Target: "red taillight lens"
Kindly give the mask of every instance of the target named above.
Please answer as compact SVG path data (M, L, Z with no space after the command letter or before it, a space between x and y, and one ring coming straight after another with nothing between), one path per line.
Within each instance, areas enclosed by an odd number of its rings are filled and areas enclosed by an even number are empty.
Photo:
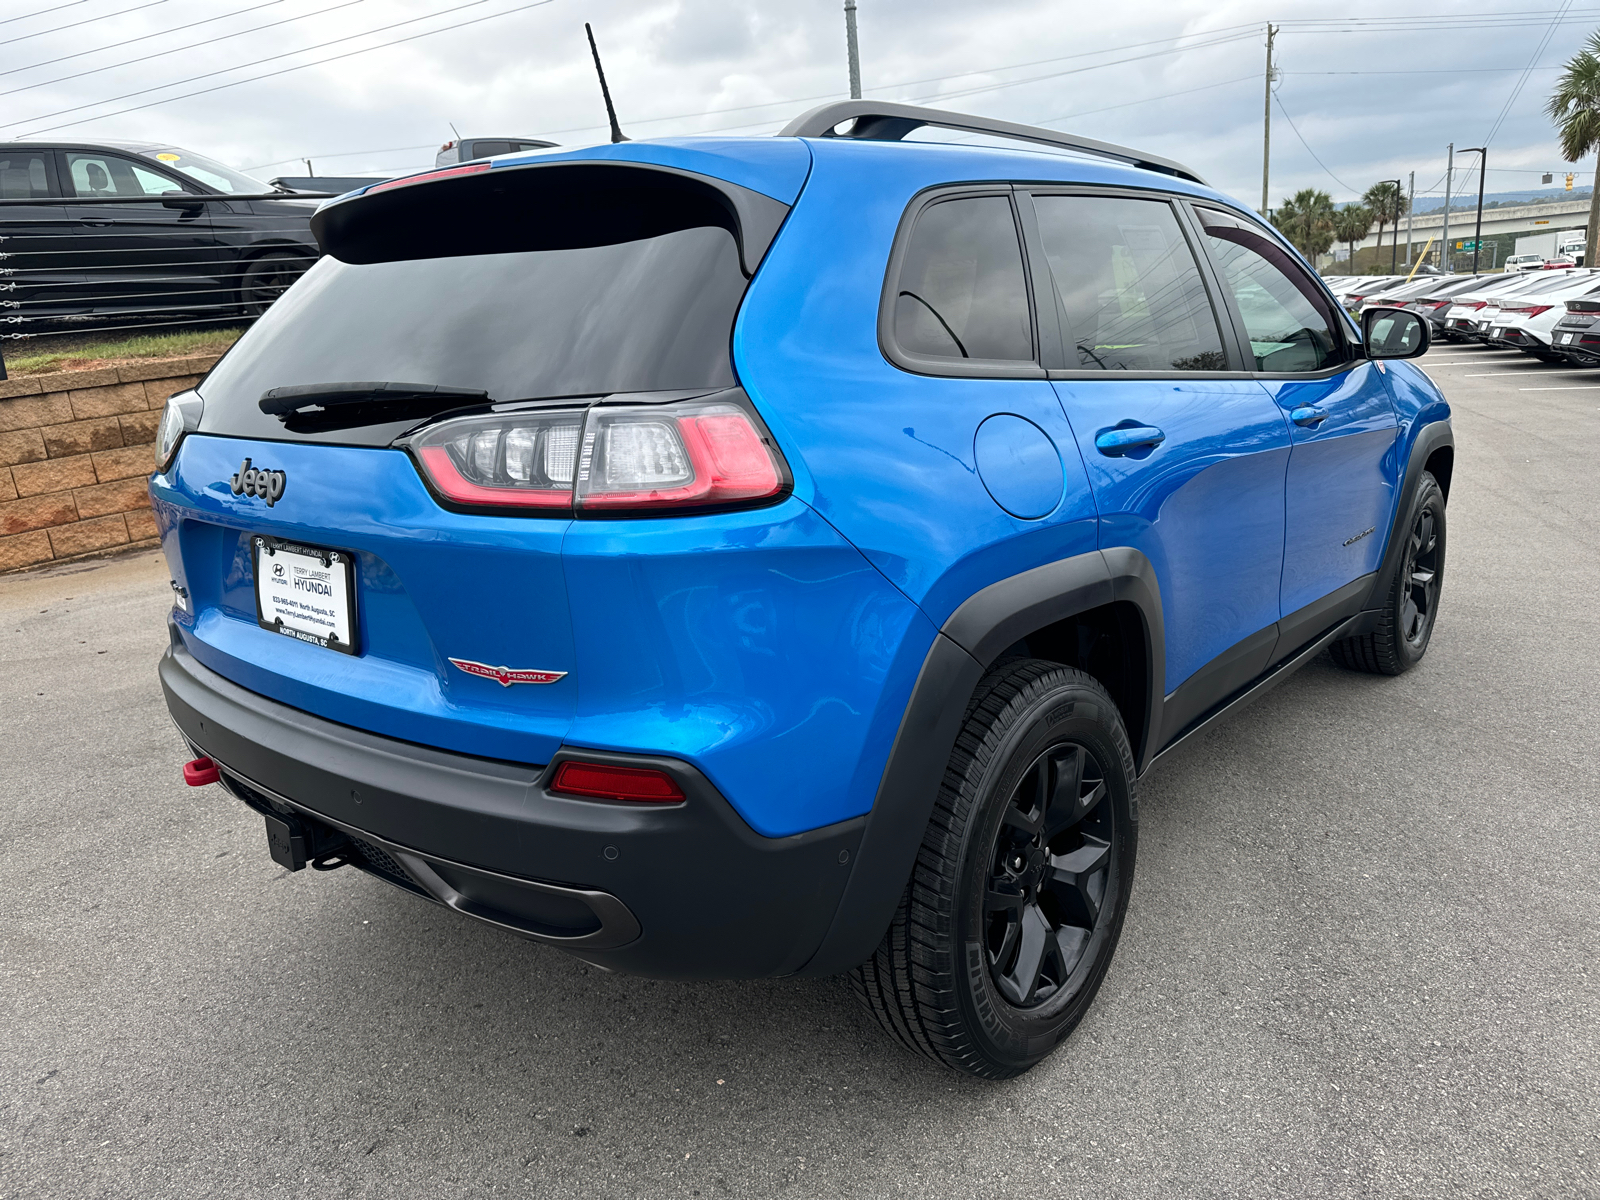
M704 404L592 409L586 424L578 471L576 504L580 510L646 510L710 506L769 498L782 491L785 481L776 452L748 412L736 404L711 402Z
M704 509L760 501L781 495L790 484L787 466L758 418L740 402L714 398L654 405L596 405L585 410L538 410L480 415L444 421L421 431L407 442L431 484L447 500L464 506L579 511L603 514Z
M1551 305L1531 305L1518 307L1506 306L1500 309L1501 314L1512 314L1522 316L1536 316L1550 309Z
M446 498L462 505L544 509L569 509L572 499L572 487L584 418L583 412L569 410L556 412L505 414L460 418L425 429L410 445L435 488Z
M1478 310L1484 308L1488 303L1488 301L1481 301L1465 304L1462 306L1472 310Z
M560 763L550 789L559 793L595 798L646 803L678 803L685 800L684 794L676 782L663 771L574 761Z
M368 187L365 194L371 194L385 190L414 185L452 177L478 173L490 169L491 164L485 162L438 170L387 181Z

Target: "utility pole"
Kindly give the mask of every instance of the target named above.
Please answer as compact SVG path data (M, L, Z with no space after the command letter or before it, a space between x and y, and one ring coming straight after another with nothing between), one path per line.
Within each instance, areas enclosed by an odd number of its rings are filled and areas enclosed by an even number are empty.
M1391 227L1391 274L1397 274L1397 253L1399 206L1402 198L1401 186L1403 181L1398 178L1390 181L1382 181L1393 185L1393 209ZM1381 253L1381 236L1379 249Z
M1268 22L1267 29L1263 152L1263 180L1260 213L1263 217L1267 217L1269 212L1270 128L1271 102L1272 97L1271 88L1274 76L1272 57L1275 35L1278 30Z
M1441 241L1441 265L1446 275L1451 273L1449 238L1450 195L1453 176L1453 158L1454 148L1452 143L1448 146L1447 169L1445 181L1443 227Z
M1412 234L1412 220L1414 212L1414 194L1415 172L1409 172L1408 195L1407 224L1407 262L1408 270L1411 266L1412 248L1413 243Z
M860 99L862 95L860 77L857 25L857 6L855 0L845 0L844 9L846 24L850 99Z

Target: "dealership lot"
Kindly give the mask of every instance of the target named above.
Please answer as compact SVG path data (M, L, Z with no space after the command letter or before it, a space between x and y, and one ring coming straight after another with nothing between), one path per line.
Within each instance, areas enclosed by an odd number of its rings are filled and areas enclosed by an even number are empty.
M978 1083L909 1057L883 1036L838 980L677 984L616 977L433 908L354 871L286 874L268 859L260 820L215 788L188 790L154 671L170 596L159 555L0 580L0 1015L0 1196L570 1196L1581 1196L1600 1190L1600 984L1594 954L1600 939L1600 702L1595 693L1600 552L1600 372L1549 368L1516 353L1441 345L1422 361L1453 402L1458 443L1441 620L1423 666L1398 680L1350 675L1320 659L1236 720L1198 736L1158 764L1143 784L1139 876L1123 943L1095 1008L1065 1049L1016 1082Z

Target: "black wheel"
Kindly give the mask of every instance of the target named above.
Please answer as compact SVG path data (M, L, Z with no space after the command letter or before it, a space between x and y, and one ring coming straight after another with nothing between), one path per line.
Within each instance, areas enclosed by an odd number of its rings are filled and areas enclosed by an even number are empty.
M1079 671L1039 660L1014 659L989 672L972 699L905 895L878 951L851 974L855 990L888 1031L910 1048L965 1073L988 1078L1015 1077L1046 1057L1082 1019L1101 983L1119 938L1132 884L1137 838L1136 784L1131 750L1119 712L1101 684Z
M1433 474L1424 472L1413 501L1399 562L1375 631L1334 642L1329 649L1336 663L1349 669L1396 676L1416 665L1426 653L1435 623L1444 573L1446 542L1445 497Z
M297 280L309 264L307 257L286 252L270 252L250 262L241 279L241 298L246 312L252 316L259 316Z

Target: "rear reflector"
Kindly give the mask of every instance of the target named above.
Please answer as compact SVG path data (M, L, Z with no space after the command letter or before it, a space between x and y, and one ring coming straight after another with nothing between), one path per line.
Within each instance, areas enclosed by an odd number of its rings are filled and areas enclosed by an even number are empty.
M579 796L645 803L677 803L685 800L684 794L675 781L663 771L581 762L568 760L559 766L551 786L555 792Z
M371 194L382 191L453 177L479 173L490 169L490 163L483 162L413 175L383 182L367 188L365 194Z
M201 757L183 764L183 779L188 786L195 787L217 783L221 777L216 763L208 757Z

